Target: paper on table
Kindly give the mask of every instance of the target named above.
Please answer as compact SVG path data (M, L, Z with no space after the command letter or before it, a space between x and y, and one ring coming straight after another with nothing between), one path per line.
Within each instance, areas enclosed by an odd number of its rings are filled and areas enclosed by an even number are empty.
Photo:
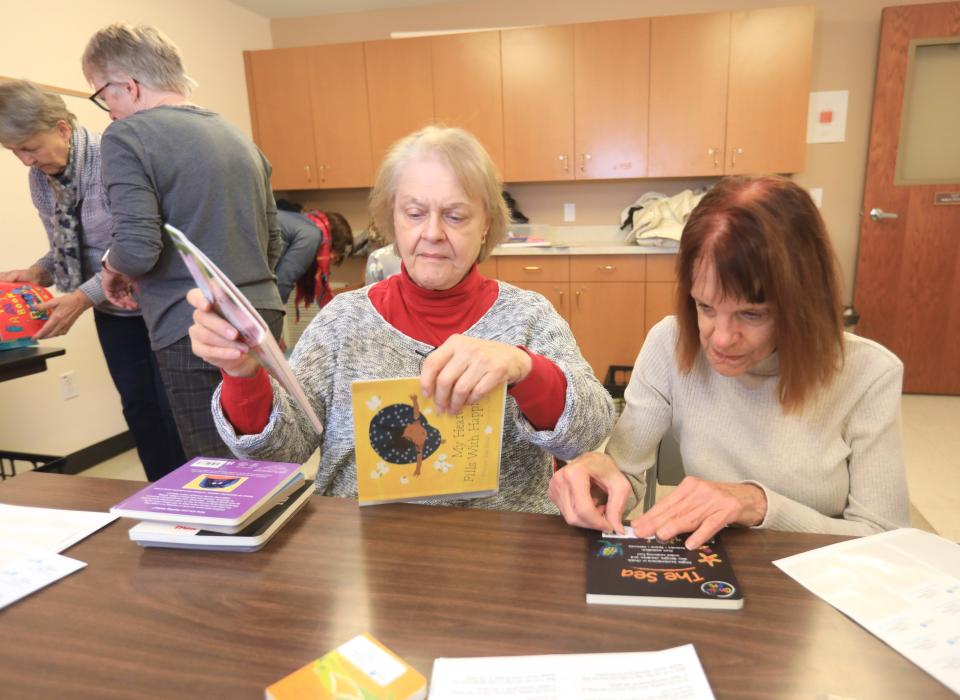
M0 609L44 587L65 576L86 566L83 562L51 552L6 541L0 540Z
M667 697L694 700L713 700L713 695L693 646L687 645L654 652L637 652L465 658L438 658L434 663L430 686L430 700L457 700L495 697L499 700L653 700Z
M0 504L0 539L24 546L29 546L51 552L60 552L117 519L118 516L108 513L20 506Z
M960 546L936 535L913 529L906 528L841 542L772 562L809 590L849 617L956 693L960 693Z
M245 343L260 363L283 387L304 413L317 433L322 435L323 427L264 320L242 293L232 282L208 257L180 231L169 224L164 224L166 229L192 277L215 311L237 329Z

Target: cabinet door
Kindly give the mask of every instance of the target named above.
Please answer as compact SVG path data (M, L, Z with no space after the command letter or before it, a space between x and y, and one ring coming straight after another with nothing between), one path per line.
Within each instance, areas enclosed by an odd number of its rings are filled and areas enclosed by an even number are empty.
M503 113L505 164L504 179L509 182L570 180L574 178L573 157L574 110L573 65L573 27L568 25L527 29L506 30L501 32L503 72Z
M437 123L464 128L472 133L487 150L499 171L503 173L503 123L500 42L498 32L476 32L435 37L431 38L434 100L434 116Z
M295 48L244 52L248 92L255 141L272 165L272 187L277 190L312 189L318 186L311 102L304 86L309 85L308 55L306 49Z
M370 121L371 143L374 169L378 168L389 147L397 140L434 122L430 38L424 38L365 42L364 46L366 62L368 99L370 107Z
M537 292L544 296L554 307L557 312L570 324L570 285L566 282L540 282L518 281L510 283L517 287Z
M730 33L730 13L708 14L652 18L651 25L650 117L648 177L708 175L723 174Z
M633 365L641 347L645 334L644 316L645 312L645 284L641 282L572 282L570 286L573 297L570 312L571 328L585 358L590 364L598 378L603 379L610 365Z
M798 172L803 170L805 157L807 109L811 78L814 14L812 5L753 10L733 13L732 18L728 109L727 114L727 155L725 172L732 173Z
M577 178L636 178L646 176L649 82L650 19L637 19L575 25L575 170Z
M312 105L319 188L369 187L372 183L372 166L369 119L369 108L367 96L363 43L315 46L309 49L309 62L310 74L309 91Z

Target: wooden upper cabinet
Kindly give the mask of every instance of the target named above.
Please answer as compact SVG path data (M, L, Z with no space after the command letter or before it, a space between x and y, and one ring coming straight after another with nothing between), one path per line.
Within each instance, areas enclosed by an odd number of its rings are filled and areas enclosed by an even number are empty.
M728 12L711 14L659 17L651 19L651 46L649 149L648 176L653 177L717 175L723 174L731 16Z
M436 122L443 125L461 127L471 132L487 150L502 175L504 169L503 126L503 109L501 75L500 36L497 31L436 36L431 39L434 116Z
M501 32L503 87L503 117L505 160L504 178L507 182L569 180L574 178L574 108L573 61L574 53L573 26L566 25L528 29L505 30Z
M735 12L732 16L729 85L727 116L727 153L725 173L798 172L804 170L808 95L810 90L814 23L814 7L796 6Z
M633 178L646 176L650 58L650 19L575 24L575 169L577 178Z
M364 46L366 61L367 89L370 111L370 124L371 142L374 170L378 168L390 146L399 139L434 122L431 38L415 38L366 42Z
M318 184L311 101L304 86L309 84L308 49L295 48L244 52L248 92L254 137L255 141L272 165L272 187L278 190L316 188Z
M309 49L309 91L312 107L317 170L316 178L318 188L368 187L372 184L373 172L370 138L369 108L366 87L364 50L362 44L319 45Z

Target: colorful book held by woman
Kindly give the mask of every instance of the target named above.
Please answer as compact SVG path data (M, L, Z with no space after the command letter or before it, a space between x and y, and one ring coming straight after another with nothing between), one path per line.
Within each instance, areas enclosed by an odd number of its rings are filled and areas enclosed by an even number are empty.
M688 535L681 535L664 542L653 538L637 538L628 526L623 537L612 533L592 533L588 538L587 582L586 602L598 604L729 609L740 609L743 605L742 593L719 534L698 549L689 550L683 545Z
M116 515L147 521L170 522L196 528L232 534L237 533L272 507L286 499L304 479L300 464L234 459L195 457L180 467L110 509Z
M506 385L502 384L474 404L465 405L457 416L437 413L432 399L421 396L418 377L352 382L352 397L359 505L368 505L398 501L421 501L433 499L473 498L495 494L498 490Z
M45 288L25 283L0 282L0 350L29 346L38 344L33 337L43 326L49 318L49 313L39 309L40 305L52 299L51 293Z

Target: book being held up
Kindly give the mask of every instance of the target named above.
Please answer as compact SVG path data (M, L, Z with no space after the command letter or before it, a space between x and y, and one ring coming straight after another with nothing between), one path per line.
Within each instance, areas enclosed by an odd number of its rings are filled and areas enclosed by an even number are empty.
M0 350L33 345L37 344L33 337L43 326L49 318L48 312L39 310L39 306L52 298L51 293L44 288L29 284L0 282Z
M464 406L459 415L437 414L432 399L424 399L420 393L419 378L354 381L352 385L352 396L358 493L360 506L397 501L420 501L433 498L471 498L495 494L499 487L499 472L506 386L502 384L476 403Z
M169 523L229 534L238 533L272 507L285 500L305 480L299 464L248 460L196 457L180 467L110 509L115 515L148 521Z
M314 660L268 687L265 694L267 700L419 700L426 697L426 678L368 634L364 632L318 659Z
M742 594L719 535L696 550L687 550L684 543L688 535L680 535L665 542L652 538L637 538L631 527L626 527L624 537L613 533L592 533L588 540L587 583L586 602L600 604L700 608L739 609L743 606Z
M288 393L304 413L318 434L323 433L323 427L291 369L265 321L237 287L231 281L185 234L169 224L164 226L195 282L215 312L236 328L242 339L260 363Z

